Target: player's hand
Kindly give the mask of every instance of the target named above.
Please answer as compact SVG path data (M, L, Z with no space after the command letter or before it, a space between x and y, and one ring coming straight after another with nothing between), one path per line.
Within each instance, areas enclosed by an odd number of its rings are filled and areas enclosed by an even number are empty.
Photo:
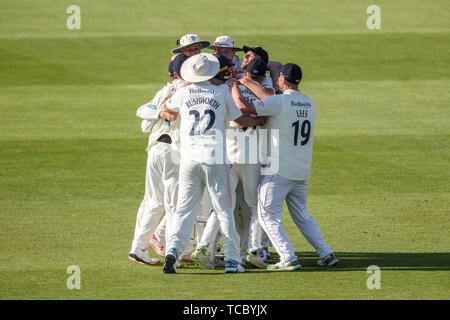
M277 83L273 83L273 87L275 94L281 94L283 93L278 84Z
M236 72L236 67L234 66L230 68L230 73L231 71L230 75L230 79L236 79L236 74L237 70Z
M274 85L273 88L275 92L275 94L280 95L278 94L283 94L283 92L278 85Z
M245 77L243 78L237 79L237 82L242 85L245 85L246 78Z
M261 123L260 125L261 127L264 126L268 119L268 116L263 116L259 117L261 118Z
M161 119L165 119L172 122L176 120L178 116L178 112L162 111L159 114L158 118Z
M238 82L234 79L229 79L225 82L230 88L234 86L232 85L234 85Z

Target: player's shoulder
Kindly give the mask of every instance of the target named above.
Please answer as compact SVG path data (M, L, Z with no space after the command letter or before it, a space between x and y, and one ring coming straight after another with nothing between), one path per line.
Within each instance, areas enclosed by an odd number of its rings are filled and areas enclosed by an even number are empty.
M173 88L172 90L173 96L179 96L177 97L183 96L188 92L188 88L192 85L186 85L187 82L183 80L178 80L177 82L173 84Z
M229 92L230 88L225 82L223 83L221 83L217 85L215 85L215 87L220 88L222 90L228 90Z
M273 88L273 83L271 79L271 78L266 75L264 79L261 84L263 86L269 88Z
M230 87L225 83L224 83L217 85L213 85L212 89L216 91L216 93L221 94L225 94L230 93Z
M314 105L314 103L313 99L304 93L299 91L301 99L307 102L308 102L312 105Z
M171 85L177 90L181 89L181 88L185 87L186 81L184 80L179 79L175 79L173 83Z

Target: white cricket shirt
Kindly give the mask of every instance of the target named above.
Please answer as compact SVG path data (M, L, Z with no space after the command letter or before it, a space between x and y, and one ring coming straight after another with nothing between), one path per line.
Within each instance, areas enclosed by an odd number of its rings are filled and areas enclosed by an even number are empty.
M259 154L259 131L260 126L250 127L241 127L233 121L230 121L227 130L227 153L230 163L243 164L259 164L261 160ZM238 85L239 88L242 94L247 101L252 102L259 99L253 94L253 92L243 85ZM264 80L261 84L265 87L272 88L271 83Z
M243 78L245 75L245 70L241 68L241 67L243 60L244 59L236 55L234 55L232 61L233 64L234 62L236 69L236 78Z
M314 121L316 116L315 105L312 99L299 91L293 90L286 90L284 94L271 96L254 102L255 108L258 116L269 116L265 128L269 130L269 140L271 144L271 148L278 146L278 152L272 149L270 164L262 168L262 175L268 175L277 174L290 180L307 181L310 175L313 147L313 135ZM278 138L272 134L272 130L278 130Z
M172 83L168 83L160 90L156 94L152 100L138 108L137 112L137 116L143 119L141 126L143 132L150 132L147 150L149 150L157 141L161 135L166 134L171 135L174 149L177 147L178 131L175 124L163 119L158 119L159 114L161 111L167 98L172 95L178 90L183 87L186 82L182 80L175 79Z
M224 84L217 86L212 84L208 81L195 83L180 89L165 103L170 110L178 111L181 118L180 129L180 157L184 157L202 164L223 164L226 160L226 145L225 141L226 133L225 121L232 121L243 115L237 107L232 98L228 86Z

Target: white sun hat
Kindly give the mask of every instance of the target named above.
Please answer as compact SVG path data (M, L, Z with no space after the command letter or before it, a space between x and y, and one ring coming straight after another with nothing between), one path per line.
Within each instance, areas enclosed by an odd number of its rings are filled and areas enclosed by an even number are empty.
M212 49L220 47L226 48L230 48L237 51L243 51L243 49L238 47L235 47L235 42L233 38L229 36L225 35L223 35L218 37L217 37L214 42L214 45L209 46L208 49Z
M200 53L189 58L182 64L180 72L182 77L185 81L192 82L200 82L208 80L216 76L220 68L220 64L218 59L214 55L207 53Z
M198 35L194 34L185 34L178 40L177 41L177 45L181 46L179 48L175 48L170 51L173 53L181 53L181 49L188 46L196 43L200 44L201 48L206 48L210 45L210 41L201 41Z

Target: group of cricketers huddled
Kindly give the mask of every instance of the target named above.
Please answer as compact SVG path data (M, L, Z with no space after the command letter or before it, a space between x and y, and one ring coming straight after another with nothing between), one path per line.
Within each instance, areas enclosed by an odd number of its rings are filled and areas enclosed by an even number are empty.
M284 200L295 224L318 253L318 266L333 266L339 262L324 239L317 223L307 210L307 186L312 162L314 121L316 116L314 101L298 89L302 76L302 69L294 63L283 64L270 60L267 51L260 46L236 48L233 38L225 35L217 37L213 45L194 34L186 34L176 41L178 47L173 49L168 69L170 80L150 101L137 109L137 116L142 119L141 130L149 134L145 187L145 194L138 210L135 231L129 258L135 262L157 266L161 260L149 257L149 247L164 258L163 273L175 273L183 261L207 269L224 269L226 273L245 272L245 264L264 269L292 271L301 268L301 264L285 231L282 220ZM274 264L266 264L270 248L274 247L281 260ZM211 49L214 53L203 53L201 49ZM236 54L240 51L244 52L243 59ZM220 251L220 238L223 246L223 255Z

